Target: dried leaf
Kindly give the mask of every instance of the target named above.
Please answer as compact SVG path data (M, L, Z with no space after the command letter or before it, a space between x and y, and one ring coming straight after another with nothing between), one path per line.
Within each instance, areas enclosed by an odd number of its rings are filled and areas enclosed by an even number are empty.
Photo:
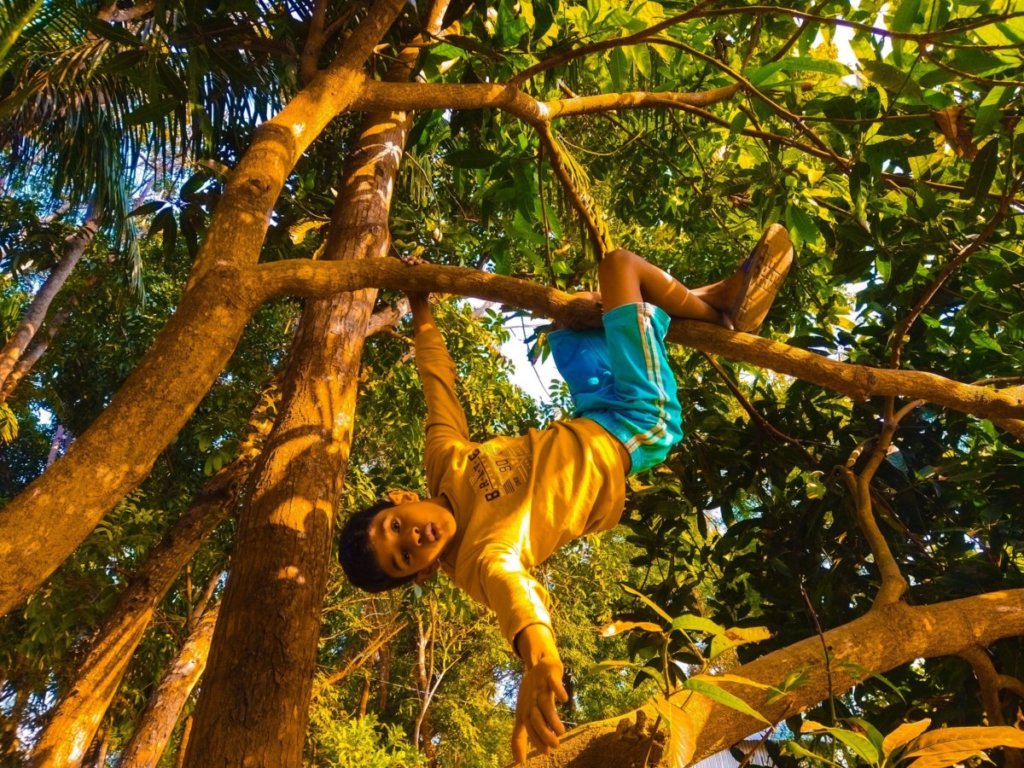
M955 106L932 111L932 116L937 126L951 148L955 151L958 156L973 159L979 151L973 141L971 129L964 116L964 107Z

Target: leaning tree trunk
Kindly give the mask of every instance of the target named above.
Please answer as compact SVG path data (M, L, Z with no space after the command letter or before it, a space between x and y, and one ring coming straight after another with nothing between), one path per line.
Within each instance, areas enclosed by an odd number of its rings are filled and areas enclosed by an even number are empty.
M81 228L66 239L63 255L31 302L19 326L0 352L0 391L7 390L6 384L8 379L44 321L52 302L93 240L97 229L97 216L90 214Z
M33 768L61 768L80 766L116 693L136 647L142 639L159 604L206 537L228 514L233 505L238 490L250 470L252 455L243 455L224 468L207 483L193 504L154 547L103 623L74 681L61 699L35 742L29 765Z
M282 407L256 474L248 503L240 518L236 549L208 666L199 697L185 763L190 768L212 765L296 766L301 764L333 533L334 512L341 495L350 449L363 339L378 291L369 289L306 305L286 372ZM349 158L333 214L324 260L345 261L385 255L389 246L388 215L399 164L412 118L408 112L369 113ZM404 50L392 66L388 76L409 79L419 49Z
M149 700L134 734L121 753L119 768L156 768L173 734L174 729L192 691L205 669L219 607L213 606L205 611L186 640L177 656L171 663Z
M69 315L67 309L62 309L47 322L45 332L36 336L26 350L20 357L0 388L0 403L6 402L20 383L44 354L55 336Z

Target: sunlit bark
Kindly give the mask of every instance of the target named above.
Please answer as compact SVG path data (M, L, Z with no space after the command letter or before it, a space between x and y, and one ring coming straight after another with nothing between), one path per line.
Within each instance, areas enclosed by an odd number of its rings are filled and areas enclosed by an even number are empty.
M29 765L33 768L62 768L81 765L87 748L91 744L118 689L136 648L143 637L158 606L206 537L228 514L240 485L247 475L251 464L251 457L244 457L227 466L210 481L193 504L151 550L145 562L135 575L100 628L74 680L61 698L35 742Z

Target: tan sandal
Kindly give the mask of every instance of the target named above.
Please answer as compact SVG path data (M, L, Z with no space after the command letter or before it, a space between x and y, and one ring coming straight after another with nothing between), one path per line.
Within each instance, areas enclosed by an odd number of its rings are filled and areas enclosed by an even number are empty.
M772 224L767 228L754 248L738 268L744 273L744 282L729 313L735 330L755 334L760 328L793 262L794 249L787 231L781 224Z

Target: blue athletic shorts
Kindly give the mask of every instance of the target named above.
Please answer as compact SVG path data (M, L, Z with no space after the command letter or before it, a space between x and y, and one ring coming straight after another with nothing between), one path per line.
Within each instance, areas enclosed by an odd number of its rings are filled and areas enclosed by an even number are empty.
M625 445L631 459L630 475L661 463L672 447L683 438L681 411L677 396L677 386L666 356L664 338L669 326L669 316L651 303L621 305L603 316L603 329L562 330L551 333L547 339L556 365L568 385L576 406L575 417L584 417L597 422Z

